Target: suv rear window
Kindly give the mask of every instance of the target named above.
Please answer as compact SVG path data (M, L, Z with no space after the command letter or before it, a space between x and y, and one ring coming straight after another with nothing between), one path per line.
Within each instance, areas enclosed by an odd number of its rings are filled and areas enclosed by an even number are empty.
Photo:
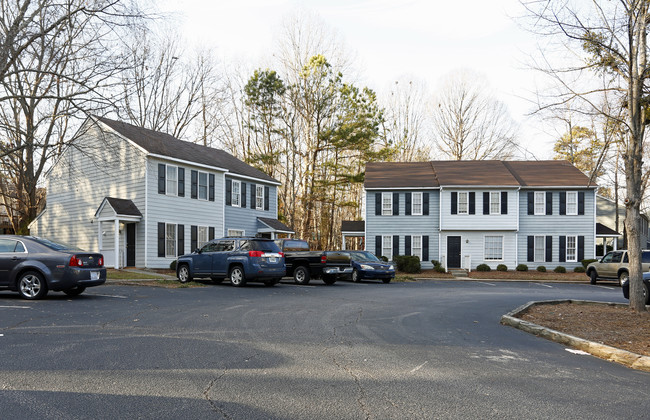
M249 241L249 246L251 250L276 253L280 252L280 248L274 242L270 240L266 241L256 240Z
M285 251L309 251L309 245L306 241L296 240L286 240L288 241L284 241L283 246Z

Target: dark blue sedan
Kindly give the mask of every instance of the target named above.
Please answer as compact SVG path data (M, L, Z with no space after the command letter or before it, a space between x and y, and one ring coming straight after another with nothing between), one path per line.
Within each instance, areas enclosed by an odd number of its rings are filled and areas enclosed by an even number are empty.
M643 272L643 291L645 299L645 304L648 305L650 304L650 292L649 294L650 286L650 272ZM629 299L629 278L623 282L622 287L623 294L626 299Z
M367 251L345 251L350 253L353 268L352 277L352 282L359 282L364 279L381 280L385 283L389 283L395 276L395 268L393 264L384 262L380 260L373 254Z

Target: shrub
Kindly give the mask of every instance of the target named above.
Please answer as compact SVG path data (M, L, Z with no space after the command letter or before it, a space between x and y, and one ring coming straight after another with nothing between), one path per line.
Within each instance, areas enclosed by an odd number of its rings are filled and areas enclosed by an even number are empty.
M446 271L446 269L440 265L436 265L435 267L434 265L434 270L439 273L445 273Z
M584 268L586 268L590 263L598 261L598 259L583 259L581 262Z
M520 264L516 266L516 271L528 271L528 266L525 264Z
M491 269L489 265L485 264L479 264L476 269L476 271L483 272L487 272L491 271Z
M535 269L540 272L545 272L547 271L545 266L539 266Z
M566 268L562 266L557 266L556 268L555 266L554 272L559 273L566 273ZM583 270L584 272L584 267Z
M496 269L497 271L501 271L504 272L508 271L508 267L504 264L499 264Z
M441 262L437 260L431 260L432 265L433 263L434 268L438 266L441 266Z
M415 256L394 256L393 259L397 267L397 270L402 272L409 273L421 273L421 265L419 257Z
M576 267L575 267L573 271L577 273L583 273L587 270L584 267L580 266Z
M170 270L174 270L175 272L177 264L177 260L175 260L170 263Z
M385 256L382 255L377 257L384 262L388 262L388 258Z

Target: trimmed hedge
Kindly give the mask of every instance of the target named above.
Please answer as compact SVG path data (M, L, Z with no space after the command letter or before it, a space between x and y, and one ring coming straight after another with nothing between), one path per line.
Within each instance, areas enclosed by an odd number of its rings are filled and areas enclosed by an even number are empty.
M539 272L545 272L547 271L545 266L539 266L535 269Z
M508 267L504 264L498 264L496 270L499 271L504 272L508 271Z
M487 272L491 271L491 269L489 265L485 264L481 264L477 266L476 271L483 272Z
M557 266L556 268L555 266L554 272L559 273L566 273L566 268L562 266ZM584 272L584 269L583 270Z
M573 271L577 273L585 273L586 269L584 267L578 266L579 267L575 267Z
M441 262L437 260L431 260L432 265L433 263L434 268L438 266L441 266Z
M419 257L415 256L393 256L393 262L395 262L398 271L408 273L421 273L421 265Z
M446 269L440 265L436 265L435 267L434 265L434 270L439 273L445 273L446 271Z
M528 271L528 266L525 264L520 264L516 266L516 271Z
M597 259L583 259L581 262L584 268L586 269L589 264L593 262L600 261Z
M175 260L170 263L170 270L174 270L175 272L177 264L177 260Z

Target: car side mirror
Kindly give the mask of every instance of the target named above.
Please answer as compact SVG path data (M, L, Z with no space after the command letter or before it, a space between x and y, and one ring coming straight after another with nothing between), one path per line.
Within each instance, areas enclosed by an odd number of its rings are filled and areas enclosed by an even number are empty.
M196 254L201 254L201 250L202 249L198 248L194 251Z

